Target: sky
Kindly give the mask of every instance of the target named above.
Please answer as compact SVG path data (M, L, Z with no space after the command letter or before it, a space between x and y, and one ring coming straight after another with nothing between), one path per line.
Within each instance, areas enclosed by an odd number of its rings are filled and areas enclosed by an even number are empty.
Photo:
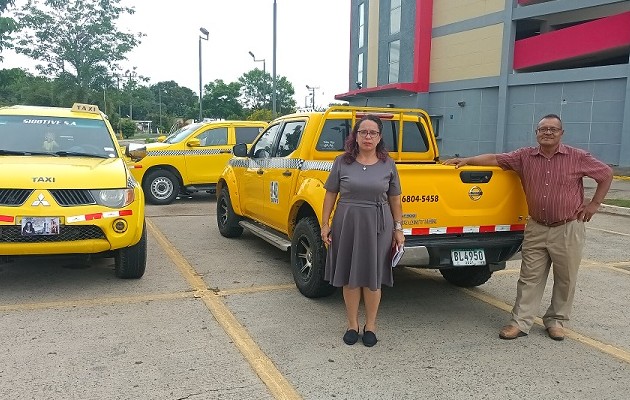
M263 62L255 62L248 52L253 52L257 59L265 59L265 70L272 74L273 44L273 0L180 0L173 2L150 0L123 0L122 4L135 7L135 14L121 16L118 25L120 30L128 32L141 32L146 34L140 45L127 55L128 61L121 64L124 70L136 67L139 74L150 78L149 84L172 80L199 93L199 35L201 26L209 31L209 41L202 41L202 80L204 84L220 78L227 83L236 81L242 74L254 68L263 69ZM276 40L276 74L287 78L294 85L297 107L310 106L310 92L305 85L315 88L315 106L325 106L334 101L334 95L349 91L350 0L276 0L277 19ZM34 73L34 61L9 51L3 51L4 60L0 68L23 67Z

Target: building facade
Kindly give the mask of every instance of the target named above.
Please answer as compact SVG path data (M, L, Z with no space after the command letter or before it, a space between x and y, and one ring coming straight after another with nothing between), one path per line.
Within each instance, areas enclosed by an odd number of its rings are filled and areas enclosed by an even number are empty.
M607 164L630 167L630 0L351 0L351 20L349 91L335 97L351 104L423 108L431 114L442 156L503 152L536 144L534 130L541 117L552 112L561 116L565 130L563 142L587 150Z

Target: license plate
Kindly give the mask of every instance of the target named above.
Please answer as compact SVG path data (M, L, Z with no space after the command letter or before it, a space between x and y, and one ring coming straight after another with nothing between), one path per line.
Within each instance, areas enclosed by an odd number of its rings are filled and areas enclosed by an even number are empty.
M466 249L464 250L452 250L451 252L452 262L454 266L469 266L486 265L485 254L483 249Z
M59 233L60 225L58 217L23 217L21 221L21 228L22 236L41 236L58 235Z

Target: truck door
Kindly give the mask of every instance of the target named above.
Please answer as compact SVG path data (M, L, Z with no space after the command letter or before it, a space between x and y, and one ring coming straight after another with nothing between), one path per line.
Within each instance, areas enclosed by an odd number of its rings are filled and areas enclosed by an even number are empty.
M247 165L243 174L240 199L241 207L243 208L245 215L258 220L264 220L263 202L267 199L260 194L263 193L263 177L269 165L279 126L280 125L276 124L269 127L258 139L252 146L247 161Z
M216 183L223 168L231 157L231 147L228 143L228 126L221 126L219 127L212 127L191 138L195 138L199 140L199 147L195 147L190 151L185 152L186 170L186 175L190 184L199 184ZM190 150L192 148L187 146Z
M263 219L264 223L282 232L287 232L287 220L289 201L293 195L301 161L293 155L300 142L306 123L305 119L300 121L292 121L285 123L275 147L273 156L270 160L269 165L265 170L263 178L264 208Z

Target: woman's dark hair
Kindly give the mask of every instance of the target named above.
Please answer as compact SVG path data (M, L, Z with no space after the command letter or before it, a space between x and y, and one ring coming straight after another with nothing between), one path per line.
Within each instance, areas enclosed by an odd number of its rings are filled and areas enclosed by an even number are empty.
M381 139L376 147L376 155L381 161L385 162L388 156L388 152L385 148L384 142L382 138L383 124L380 118L375 115L369 114L366 115L356 122L350 133L346 139L344 147L345 151L343 158L345 163L350 164L354 162L359 152L359 149L357 141L357 133L362 122L368 120L375 122L377 124L379 133L381 135Z

